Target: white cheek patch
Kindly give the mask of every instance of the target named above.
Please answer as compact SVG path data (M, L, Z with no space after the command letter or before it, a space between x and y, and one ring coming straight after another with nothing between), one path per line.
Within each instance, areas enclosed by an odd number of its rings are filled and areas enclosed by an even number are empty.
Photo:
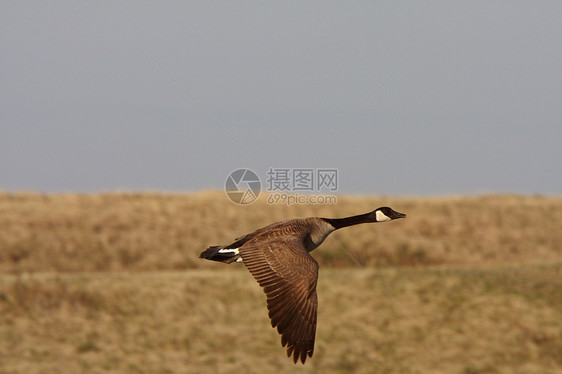
M387 216L381 211L379 210L380 211L376 211L376 218L377 222L384 222L389 221L392 219Z

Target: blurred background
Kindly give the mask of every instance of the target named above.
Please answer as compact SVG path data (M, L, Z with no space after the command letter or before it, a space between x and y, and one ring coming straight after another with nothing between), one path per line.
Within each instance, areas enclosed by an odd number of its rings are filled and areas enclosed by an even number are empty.
M67 2L2 1L0 9L0 373L502 373L562 373L562 162L562 31L560 2L308 2L304 3L208 2ZM207 246L220 244L276 221L306 216L345 217L386 205L407 214L407 219L385 224L362 225L333 233L313 255L320 264L318 325L314 355L304 367L289 360L268 317L263 292L242 264L222 265L197 258ZM336 204L271 204L266 187L269 169L305 168L338 170ZM253 204L235 205L223 191L228 174L241 167L255 170L262 182L262 193Z

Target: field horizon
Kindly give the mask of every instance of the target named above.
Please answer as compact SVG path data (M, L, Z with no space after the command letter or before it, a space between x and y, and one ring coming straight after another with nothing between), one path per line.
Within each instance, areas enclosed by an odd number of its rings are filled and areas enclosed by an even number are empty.
M152 193L51 194L0 192L0 373L47 373L70 372L105 373L440 373L562 373L562 241L559 227L562 220L562 196L493 195L428 197L338 196L337 205L268 205L263 197L250 206L234 206L221 191L206 191L194 193ZM409 215L405 220L356 226L333 233L313 255L320 265L318 289L319 309L315 352L305 365L294 365L281 346L279 334L270 326L263 292L242 264L225 265L197 259L200 252L210 245L227 243L237 236L279 220L310 216L340 217L367 212L385 204Z
M198 254L210 245L229 243L236 237L277 221L308 216L341 217L363 213L386 204L408 214L407 219L397 222L362 225L339 231L330 236L331 240L313 253L324 266L345 267L353 264L341 249L345 249L367 266L383 267L469 264L516 263L561 259L562 237L559 233L559 223L562 219L562 197L514 195L489 195L434 197L339 196L335 205L269 205L263 195L254 204L243 206L235 205L226 198L224 192L206 191L195 193L128 193L76 194L0 193L0 249L0 272L57 271L62 272L180 270L198 267Z

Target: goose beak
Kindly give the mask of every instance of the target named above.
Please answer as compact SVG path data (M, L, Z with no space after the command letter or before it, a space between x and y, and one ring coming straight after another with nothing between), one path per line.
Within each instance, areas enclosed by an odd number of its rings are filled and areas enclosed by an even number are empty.
M393 213L395 213L394 217L392 217L393 219L404 218L406 217L406 214L394 211L396 212Z

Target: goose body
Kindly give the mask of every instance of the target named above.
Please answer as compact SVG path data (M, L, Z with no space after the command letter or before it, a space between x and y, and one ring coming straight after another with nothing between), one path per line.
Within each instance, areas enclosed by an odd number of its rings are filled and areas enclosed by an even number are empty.
M282 345L287 347L288 357L292 355L295 363L300 359L302 363L313 354L317 316L317 299L316 288L319 265L309 253L321 245L328 235L337 229L363 223L389 221L407 216L386 207L382 207L368 213L344 218L327 218L313 217L277 222L235 239L231 244L223 246L211 246L200 254L200 258L227 263L243 262L252 275L264 290L267 297L267 304L272 325L282 335Z

